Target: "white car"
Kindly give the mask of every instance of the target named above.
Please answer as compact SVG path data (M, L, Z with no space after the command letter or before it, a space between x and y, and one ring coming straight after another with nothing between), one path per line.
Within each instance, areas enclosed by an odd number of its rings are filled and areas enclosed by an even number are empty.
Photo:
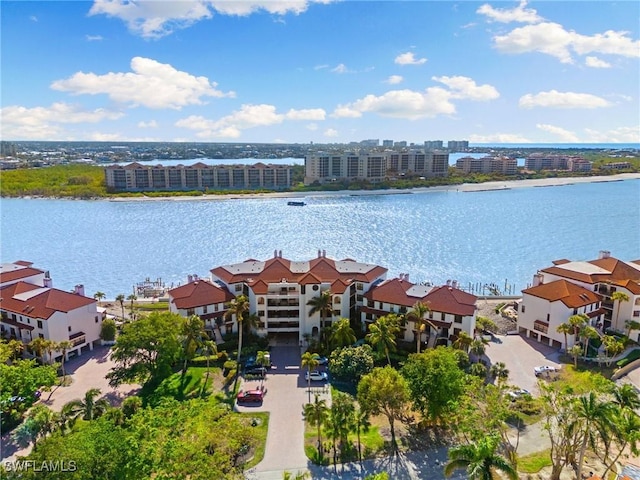
M552 373L558 371L557 367L546 365L544 366L539 366L534 368L534 372L536 376L539 376L545 373Z
M314 371L308 372L308 370L305 374L305 380L310 381L308 380L315 381L325 381L329 378L326 372Z
M507 392L507 395L512 399L510 400L514 401L523 396L527 395L531 395L529 391L525 389L516 389L511 391Z

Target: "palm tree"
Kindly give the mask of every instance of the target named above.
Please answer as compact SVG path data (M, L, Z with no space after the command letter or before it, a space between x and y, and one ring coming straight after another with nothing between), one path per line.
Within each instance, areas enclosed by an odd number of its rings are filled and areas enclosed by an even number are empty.
M100 303L102 299L106 298L106 294L100 291L96 291L98 292L94 293L93 298L95 299Z
M327 316L333 316L332 294L330 290L324 290L320 295L313 298L308 301L306 305L312 307L309 312L309 316L313 316L315 313L319 313L321 317L321 327L325 327L325 320Z
M61 365L63 376L63 385L66 381L66 376L65 367L66 355L67 351L73 347L73 343L68 340L64 340L57 343L57 349L61 351L62 355Z
M102 415L110 406L107 400L103 398L96 400L96 397L101 394L101 390L97 388L90 388L85 394L84 400L77 399L67 403L63 407L67 416L73 419L81 418L85 420L92 420Z
M268 369L270 366L270 353L267 351L258 351L256 354L256 363L261 366ZM265 376L263 375L262 374L261 380L261 384L263 384Z
M481 358L485 353L487 344L488 346L488 341L481 337L476 337L471 343L470 348L470 352L474 354L477 358L478 363Z
M361 448L361 432L366 433L369 429L371 427L371 423L369 419L369 414L365 411L358 407L354 410L353 415L353 419L352 424L356 431L358 443L358 458L360 462L362 461Z
M56 342L52 340L48 339L46 339L42 342L44 350L47 354L49 361L49 362L52 366L54 362L53 353L56 349Z
M351 328L349 318L341 318L334 324L331 335L330 339L333 346L337 348L354 344L356 341L355 331Z
M581 328L588 324L589 318L584 314L576 314L578 315L573 315L569 317L568 322L573 328L574 339L574 343L577 343L578 337L579 332Z
M300 472L300 471L294 474L288 471L284 471L283 474L283 480L306 480L310 477L308 472Z
M589 343L592 338L593 339L599 338L599 333L594 327L590 326L585 326L581 331L581 336L585 338L584 355L587 358Z
M568 334L573 332L574 327L571 324L567 323L563 323L557 326L556 330L559 334L560 333L564 334L564 344L565 346L563 351L568 352Z
M124 321L125 316L124 307L125 295L123 294L118 294L115 299L120 305L121 306L122 314L122 320Z
M420 354L421 341L423 331L424 332L426 325L430 322L425 322L425 317L428 312L431 312L429 305L418 301L413 305L412 309L407 314L407 318L414 321L415 326L416 342L416 352Z
M182 372L182 379L184 380L186 373L189 360L193 358L198 349L202 346L204 341L208 339L207 335L204 329L204 323L200 317L196 315L190 315L185 321L182 326L182 341L184 362Z
M319 401L319 397L316 393L314 403L309 403L304 406L303 413L304 419L312 426L317 426L318 446L318 452L321 458L323 453L322 445L321 428L328 417L329 410L324 399Z
M385 353L389 365L391 365L389 353L391 351L395 351L396 347L396 335L400 330L396 314L390 314L378 318L375 322L369 325L369 334L366 335L366 340L372 345Z
M625 322L625 326L627 329L626 337L630 338L630 332L633 330L640 330L640 322L633 320L626 320Z
M614 397L614 403L618 405L622 408L628 408L632 410L640 408L640 398L636 389L633 385L626 383L619 386L616 386L612 392Z
M302 355L301 360L301 365L303 368L307 367L307 377L308 387L309 403L311 402L310 395L311 391L310 388L310 384L311 380L310 375L311 370L316 368L319 364L319 354L313 353L307 351Z
M510 480L517 480L518 476L517 472L513 465L503 456L496 452L500 442L497 436L493 435L484 438L475 443L457 446L450 449L448 454L450 459L444 469L445 476L450 477L456 469L466 469L469 479L474 480L492 480L499 477L494 476L494 471L498 470Z
M130 300L130 318L133 319L134 303L137 299L137 297L135 294L131 294L126 298L129 302Z
M37 357L40 357L40 360L44 362L43 355L44 350L45 352L46 341L44 338L40 337L36 337L28 344L29 348L36 353Z
M602 342L604 346L607 359L607 366L610 366L615 356L623 352L625 348L624 343L619 340L614 336L606 335L602 337Z
M464 331L460 331L456 339L453 343L453 347L467 352L473 341L472 337Z
M634 455L638 455L638 443L640 440L640 417L634 412L626 407L614 410L612 417L614 439L616 440L618 452L616 456L610 463L602 475L602 478L608 478L607 473L613 466L617 464L620 457L628 446Z
M582 469L588 441L594 446L596 433L604 437L607 429L610 424L610 415L612 411L611 404L607 401L600 401L594 392L591 392L587 395L583 395L578 399L575 412L577 417L576 421L582 423L582 440L577 467L576 478L582 478Z
M207 386L210 373L210 355L217 355L217 346L215 342L207 339L202 342L201 348L203 352L206 357L206 374L204 383L203 388L206 388Z
M495 379L497 379L499 385L506 381L509 375L509 371L506 367L505 362L497 362L491 366L490 371L490 375Z
M622 302L628 302L630 298L626 293L619 291L615 291L617 292L612 293L611 298L612 302L618 302L616 312L616 318L614 324L614 329L618 330L619 313Z
M474 363L470 366L469 370L469 374L476 376L482 379L485 379L487 375L487 368L484 364L480 363Z
M578 344L576 344L571 347L567 353L573 357L574 361L574 366L577 370L577 362L578 356L580 356L582 352L582 347Z
M237 363L239 367L242 347L242 323L246 314L249 310L250 307L248 298L244 295L240 295L227 304L228 309L225 315L225 319L230 319L234 317L237 324L238 332L238 342ZM239 372L239 368L235 371Z

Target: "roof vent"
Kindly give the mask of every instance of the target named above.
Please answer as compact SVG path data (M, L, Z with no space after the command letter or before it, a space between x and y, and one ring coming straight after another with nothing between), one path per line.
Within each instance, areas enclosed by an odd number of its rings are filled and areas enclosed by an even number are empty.
M610 258L611 254L610 251L606 250L601 250L599 253L599 259L603 259Z

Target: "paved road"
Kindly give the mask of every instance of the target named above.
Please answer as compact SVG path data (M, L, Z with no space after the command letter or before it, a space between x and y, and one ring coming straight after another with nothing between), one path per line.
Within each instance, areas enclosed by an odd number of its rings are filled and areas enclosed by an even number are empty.
M274 367L268 374L264 384L267 390L262 406L257 407L251 406L238 406L238 411L246 412L255 411L270 411L269 425L264 460L250 471L254 478L269 478L270 472L274 472L275 478L281 479L283 470L295 471L305 469L309 466L309 462L304 451L304 422L302 414L303 407L308 401L307 385L304 379L303 371L300 367L300 359L301 355L299 346L293 344L289 346L276 346L271 349L271 359ZM255 389L261 382L251 381L243 384L242 389ZM329 389L324 389L326 393L321 394L321 398L326 399L328 406L330 401Z

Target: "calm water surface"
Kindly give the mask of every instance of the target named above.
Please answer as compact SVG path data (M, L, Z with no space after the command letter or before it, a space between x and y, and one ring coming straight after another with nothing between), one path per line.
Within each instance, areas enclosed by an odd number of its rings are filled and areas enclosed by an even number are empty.
M617 182L479 192L439 192L370 196L306 196L307 207L288 207L286 199L261 199L206 201L89 201L21 199L1 199L0 261L28 260L51 272L55 287L67 290L82 282L89 296L100 289L111 299L120 293L130 294L134 284L147 278L161 278L167 285L184 283L188 274L208 275L210 268L251 258L265 260L281 249L285 258L302 261L316 256L318 249L326 249L328 257L339 259L347 257L388 267L389 277L408 272L411 280L441 283L454 278L464 285L495 282L501 289L507 284L514 292L526 287L536 269L548 266L553 259L589 260L597 257L599 250L610 250L614 257L627 260L640 259L640 179Z

